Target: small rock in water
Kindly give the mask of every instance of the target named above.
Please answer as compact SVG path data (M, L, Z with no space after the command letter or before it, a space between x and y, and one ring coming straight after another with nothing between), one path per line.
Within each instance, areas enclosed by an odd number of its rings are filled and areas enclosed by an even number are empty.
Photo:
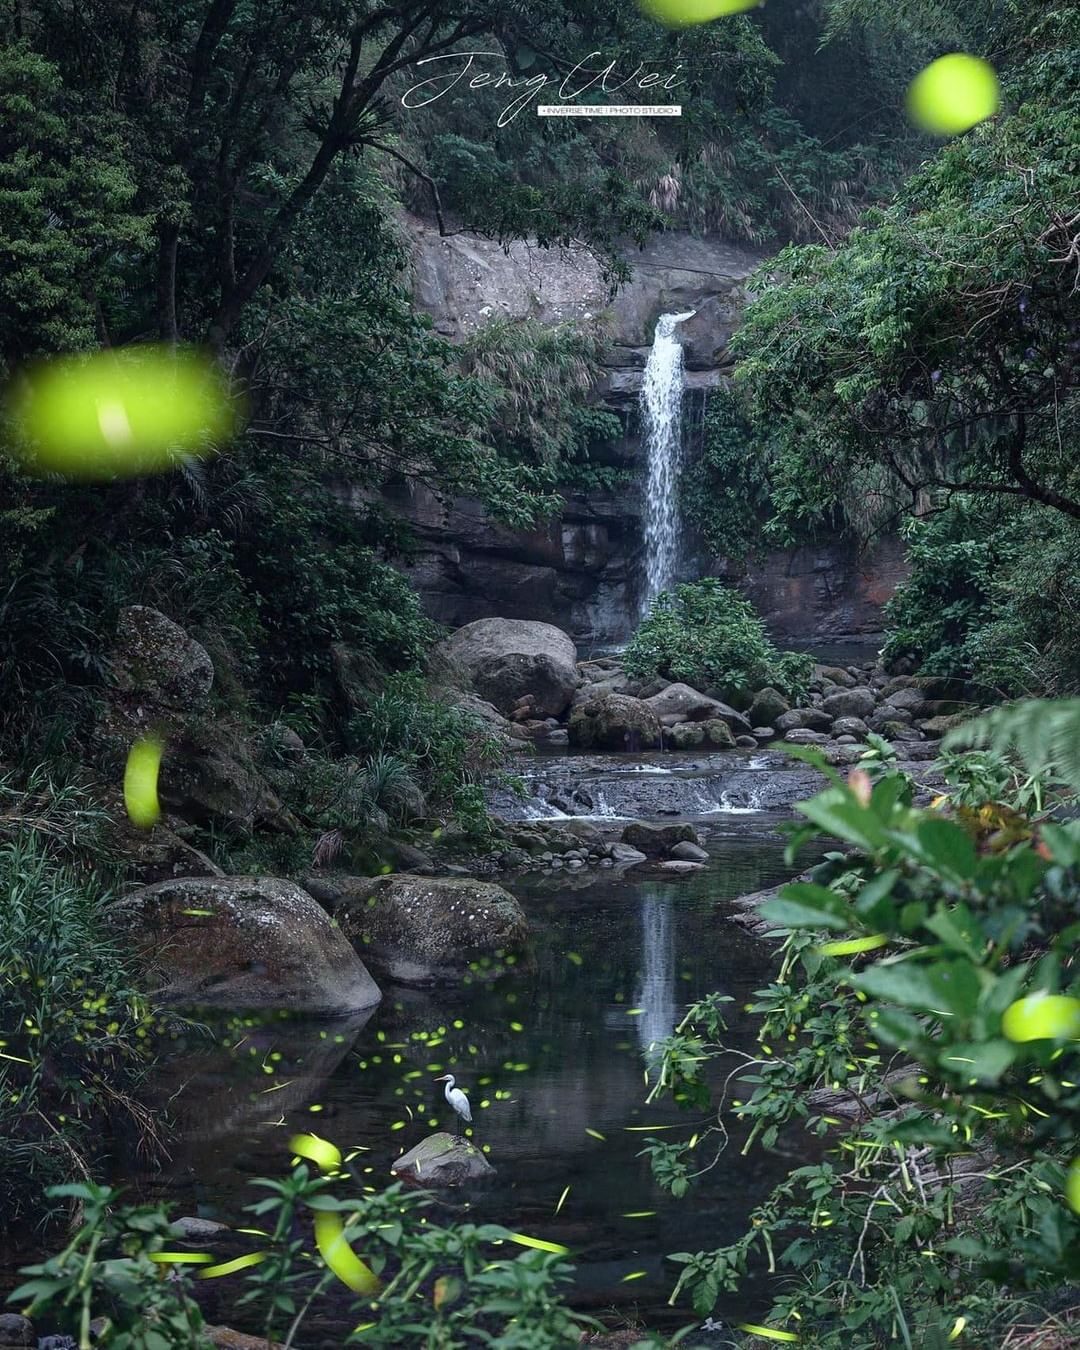
M439 1131L427 1137L391 1165L391 1171L404 1179L416 1181L426 1185L443 1185L454 1186L481 1179L493 1173L494 1169L480 1150L467 1140Z
M673 859L698 863L708 862L708 853L698 845L689 841L681 841L670 850Z
M220 1233L229 1231L228 1225L211 1220L198 1217L185 1216L173 1221L173 1226L181 1230L185 1238L192 1240L200 1240L208 1238Z
M756 749L757 741L753 735L741 735L735 738L736 746L743 748Z
M704 864L698 862L679 860L669 860L658 863L659 869L671 873L689 873L704 870Z
M647 860L646 854L626 843L617 842L610 845L610 856L609 860L613 865L626 866L641 863Z

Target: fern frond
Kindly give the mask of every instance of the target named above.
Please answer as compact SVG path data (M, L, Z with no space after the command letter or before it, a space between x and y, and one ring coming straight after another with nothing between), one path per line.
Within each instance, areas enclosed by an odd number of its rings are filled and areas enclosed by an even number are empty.
M943 750L950 751L972 748L987 749L1001 756L1013 755L1020 760L1031 775L1056 778L1080 794L1080 699L1065 700L1027 700L997 708L952 730L943 741Z

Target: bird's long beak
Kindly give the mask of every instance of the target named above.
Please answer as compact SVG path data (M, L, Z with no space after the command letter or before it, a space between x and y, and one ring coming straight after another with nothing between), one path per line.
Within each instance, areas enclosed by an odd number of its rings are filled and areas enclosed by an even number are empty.
M440 1075L432 1080L436 1082L443 1081L447 1081L450 1075Z

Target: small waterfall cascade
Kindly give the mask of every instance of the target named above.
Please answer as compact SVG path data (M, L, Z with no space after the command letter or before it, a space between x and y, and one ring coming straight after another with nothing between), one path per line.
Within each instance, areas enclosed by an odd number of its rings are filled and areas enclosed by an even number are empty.
M671 901L658 895L646 893L642 899L642 967L640 987L636 1002L642 1009L637 1026L639 1041L646 1062L651 1068L657 1057L653 1044L671 1036L676 1022L675 977L675 936Z
M645 508L646 582L642 608L646 610L656 595L673 584L677 576L679 537L678 483L682 443L681 420L683 393L683 349L675 334L676 326L692 317L695 311L662 315L657 322L653 345L645 368L640 398L640 409L647 454L647 478Z

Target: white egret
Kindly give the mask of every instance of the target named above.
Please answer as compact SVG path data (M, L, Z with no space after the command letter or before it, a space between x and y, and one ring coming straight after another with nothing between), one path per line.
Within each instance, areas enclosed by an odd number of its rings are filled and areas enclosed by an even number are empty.
M435 1079L436 1082L443 1081L446 1085L444 1094L447 1102L459 1118L467 1123L472 1123L471 1109L468 1098L464 1091L455 1087L455 1077L449 1073ZM460 1122L456 1133L460 1134Z

